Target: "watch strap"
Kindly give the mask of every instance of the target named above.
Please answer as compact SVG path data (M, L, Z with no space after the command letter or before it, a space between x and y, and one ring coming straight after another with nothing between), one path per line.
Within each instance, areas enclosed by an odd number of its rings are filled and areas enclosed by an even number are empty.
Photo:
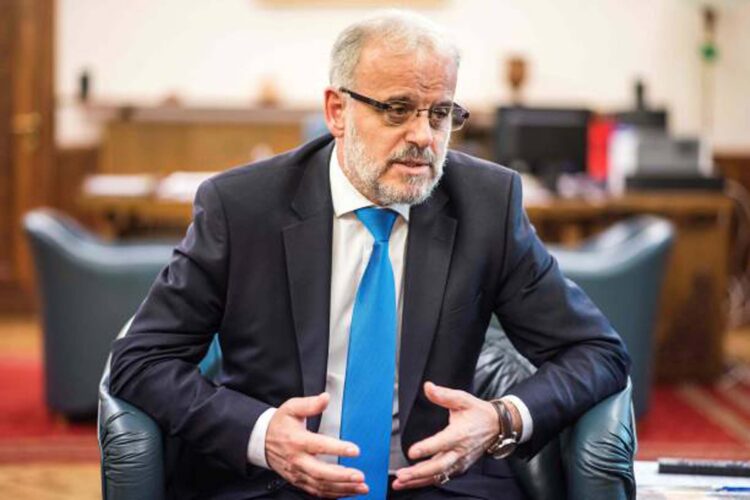
M498 416L498 420L500 425L500 431L497 437L487 450L487 453L497 458L502 458L510 454L518 443L518 434L513 428L512 414L506 403L500 399L495 399L490 401L494 408Z

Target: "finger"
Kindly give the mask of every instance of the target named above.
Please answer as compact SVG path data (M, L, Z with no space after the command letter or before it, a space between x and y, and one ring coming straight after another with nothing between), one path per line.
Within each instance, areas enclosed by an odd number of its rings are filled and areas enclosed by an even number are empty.
M431 456L443 451L447 451L453 449L458 444L460 439L450 425L438 433L414 444L409 448L408 455L413 460Z
M330 398L330 396L325 392L315 396L292 398L286 401L281 407L286 409L291 414L298 417L309 417L318 415L322 413L328 405Z
M314 481L326 483L357 483L364 484L364 474L360 471L356 469L347 467L337 464L331 464L315 458L311 456L301 458L298 465L304 474L308 476Z
M460 456L455 451L447 451L449 452L439 453L430 459L397 471L396 476L400 481L405 483L413 481L427 480L432 481L436 475L455 470L455 466Z
M326 497L335 498L347 496L359 495L367 493L369 489L365 483L359 482L355 482L329 483L317 480L307 475L303 474L294 486L299 487L316 497Z
M406 481L402 481L397 478L393 481L392 486L395 490L403 490L408 489L419 488L434 485L435 481L434 477L429 479L423 478L416 480Z
M303 444L303 450L312 455L329 455L351 457L355 457L359 455L359 449L354 443L337 439L332 437L310 432L306 432Z
M424 390L427 397L430 401L444 408L459 410L467 407L469 403L468 399L469 395L466 392L437 385L429 381L424 383Z
M369 487L364 483L356 482L330 483L320 482L308 477L298 486L318 497L335 498L362 495L369 493Z
M364 483L331 483L320 485L319 488L321 495L320 496L332 498L336 498L367 494L369 490L368 486Z

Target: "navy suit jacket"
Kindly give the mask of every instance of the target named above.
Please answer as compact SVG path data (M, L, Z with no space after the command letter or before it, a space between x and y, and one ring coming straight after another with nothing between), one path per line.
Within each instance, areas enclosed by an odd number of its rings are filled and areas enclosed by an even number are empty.
M169 436L180 438L173 469L178 478L174 491L218 498L250 497L281 485L274 473L247 464L247 444L255 421L268 407L277 407L291 397L316 395L325 389L328 346L333 211L328 172L333 137L326 136L277 157L224 172L204 182L196 195L192 225L136 314L128 335L114 343L111 391L152 414ZM519 448L519 455L530 456L593 404L624 386L630 363L621 340L594 305L577 286L564 279L554 259L544 250L522 208L520 179L516 172L451 150L448 155L443 178L429 200L411 209L404 275L399 401L403 448L439 431L448 424L448 412L427 401L420 386L426 381L471 392L475 366L492 313L497 315L516 348L540 370L510 390L527 404L535 425L531 441ZM205 353L214 332L218 332L224 357L220 377L212 382L201 376L195 365ZM489 474L511 474L505 461L484 460L475 467ZM308 427L316 431L320 418L308 419ZM461 481L450 481L452 487L461 489Z

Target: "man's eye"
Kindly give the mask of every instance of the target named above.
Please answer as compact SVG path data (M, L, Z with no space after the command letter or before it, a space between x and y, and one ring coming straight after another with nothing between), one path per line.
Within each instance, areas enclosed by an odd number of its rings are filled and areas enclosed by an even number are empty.
M437 108L432 109L432 114L434 118L441 119L441 120L446 118L450 115L451 111L452 110L448 107L441 107Z
M412 108L402 105L391 105L389 112L391 115L399 117L404 117L410 114Z

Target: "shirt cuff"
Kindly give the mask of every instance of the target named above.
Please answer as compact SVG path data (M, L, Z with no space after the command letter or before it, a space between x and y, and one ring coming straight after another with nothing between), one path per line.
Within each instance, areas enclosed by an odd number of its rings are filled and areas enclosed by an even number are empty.
M513 395L506 395L499 399L509 402L514 405L518 410L521 417L522 425L522 433L518 443L526 442L530 439L533 432L533 420L527 406L525 404L521 399Z
M253 465L269 469L266 458L265 447L266 436L269 424L271 419L276 412L276 408L269 408L258 417L252 430L248 444L247 453L248 462Z

